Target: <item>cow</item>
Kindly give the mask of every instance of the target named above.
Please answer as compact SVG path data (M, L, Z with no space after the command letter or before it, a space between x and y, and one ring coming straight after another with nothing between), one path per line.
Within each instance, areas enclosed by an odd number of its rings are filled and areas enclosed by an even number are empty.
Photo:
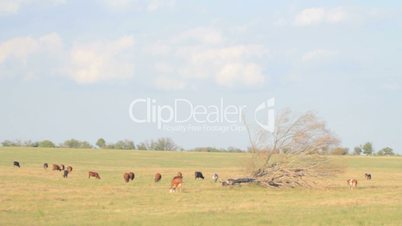
M162 179L162 175L160 173L156 173L154 177L154 181L155 183L160 181Z
M212 180L216 183L219 178L218 174L217 173L213 173L212 178Z
M129 172L128 174L127 172L123 174L123 178L126 183L128 183L130 181L130 177Z
M18 161L14 161L13 164L13 166L20 168L21 167L19 162Z
M128 179L133 180L134 180L135 176L136 175L132 172L130 172L128 173L130 178Z
M182 173L181 172L177 172L177 176L183 177Z
M67 170L69 173L72 172L73 169L70 165L69 167L68 165Z
M55 164L52 164L52 170L55 171L56 170L61 171L62 170L59 165Z
M65 170L65 166L62 164L60 164L60 166L61 170Z
M204 177L202 173L203 172L195 171L195 179L201 178L200 179L204 180Z
M365 177L367 180L371 180L372 177L370 173L365 173Z
M183 178L182 175L178 175L174 177L171 182L171 186L169 190L171 192L181 191L182 186L183 182Z
M357 187L357 180L355 179L348 179L347 182L350 188L350 190L352 190Z
M64 170L63 173L63 177L66 178L67 178L70 171L66 170Z
M89 171L88 174L88 178L93 177L98 178L96 179L101 179L98 173L93 171Z
M48 163L44 163L43 166L44 169L47 169L48 167Z

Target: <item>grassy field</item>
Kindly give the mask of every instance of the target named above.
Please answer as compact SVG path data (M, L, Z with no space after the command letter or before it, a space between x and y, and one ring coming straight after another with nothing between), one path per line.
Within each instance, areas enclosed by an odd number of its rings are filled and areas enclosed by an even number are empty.
M402 157L353 157L349 156L333 157L335 161L343 162L347 167L345 173L334 179L332 184L326 189L311 190L305 189L266 189L253 185L230 188L222 187L210 179L212 173L217 172L224 178L245 175L244 167L250 156L242 153L195 153L173 152L56 149L55 149L0 148L0 225L402 225ZM71 165L74 169L67 179L62 178L62 173L42 169L43 162ZM168 193L169 182L178 170L184 173L184 187L182 193ZM344 181L353 176L359 181L358 190L350 191ZM126 171L134 171L136 175L134 182L125 184L121 175ZM99 171L102 180L87 179L88 170ZM200 170L207 177L205 181L194 181L194 170ZM153 179L154 172L161 172L163 176L161 183L154 184ZM371 181L364 180L364 172L371 172L374 177ZM11 165L14 160L19 160L23 167L17 169Z

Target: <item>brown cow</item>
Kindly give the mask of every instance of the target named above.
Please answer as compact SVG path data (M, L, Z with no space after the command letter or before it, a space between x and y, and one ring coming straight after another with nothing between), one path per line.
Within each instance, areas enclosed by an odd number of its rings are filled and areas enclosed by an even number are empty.
M124 181L127 183L129 182L130 178L129 172L128 174L127 172L123 174Z
M131 180L134 180L135 176L136 175L132 172L128 172L127 174L127 172L123 174L124 181L127 183Z
M357 187L357 180L355 179L348 179L347 182L350 187L350 190L352 190Z
M56 164L52 164L52 168L53 172L55 170L61 171L61 167L60 166Z
M43 166L44 169L47 169L48 167L48 163L44 163Z
M154 177L154 181L157 182L159 182L161 180L162 176L160 173L156 173Z
M182 177L183 177L182 173L181 172L177 172L177 176Z
M65 166L62 164L60 164L60 166L61 170L65 170Z
M97 172L89 171L88 174L88 178L93 177L98 178L96 179L101 179L98 173Z
M69 167L68 165L67 170L69 173L72 172L73 169L70 165Z
M180 172L179 171L180 175L174 177L171 182L171 186L169 191L172 192L176 192L176 190L181 191L182 186L183 182L183 178Z

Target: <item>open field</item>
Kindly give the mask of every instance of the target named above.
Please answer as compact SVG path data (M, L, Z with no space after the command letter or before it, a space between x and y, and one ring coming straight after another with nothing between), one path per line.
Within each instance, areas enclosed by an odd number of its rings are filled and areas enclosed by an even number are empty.
M0 148L0 225L402 225L402 157L353 157L349 156L331 157L347 166L345 173L334 179L329 188L316 190L298 189L277 190L260 188L254 185L230 188L224 188L212 182L210 177L213 172L217 172L224 178L246 175L244 168L249 155L241 153L197 153L138 151L92 150L55 149ZM62 173L42 169L43 162L71 165L74 169L67 179L62 178ZM170 179L178 170L184 173L184 187L182 193L168 193ZM359 182L357 191L349 191L344 180L354 176ZM123 172L133 170L136 175L134 182L124 183L122 176ZM87 179L88 170L99 171L102 180ZM206 181L194 181L194 170L203 171ZM153 178L155 172L161 172L163 176L161 183L154 184ZM373 178L370 182L364 179L364 172L372 172ZM20 161L22 168L16 168L11 165L14 160Z

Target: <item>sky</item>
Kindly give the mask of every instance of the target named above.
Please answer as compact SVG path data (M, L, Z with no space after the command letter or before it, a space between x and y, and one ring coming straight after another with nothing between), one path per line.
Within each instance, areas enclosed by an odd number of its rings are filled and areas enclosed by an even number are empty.
M387 146L402 154L402 2L398 1L235 1L125 0L0 0L0 140L37 140L50 139L58 143L71 138L95 142L100 136L110 142L128 138L136 143L160 137L172 137L178 145L187 148L210 146L224 148L231 146L245 148L250 144L245 130L218 131L214 130L173 131L159 128L153 123L136 123L130 118L129 109L133 100L150 97L156 106L172 105L175 99L185 99L198 106L219 105L222 99L226 105L247 105L248 110L271 98L275 99L275 112L290 108L296 115L309 111L316 113L342 142L343 146L350 148L371 141L377 150ZM146 108L141 108L136 111L145 115ZM183 108L177 110L180 115L187 110ZM186 126L201 125L191 121ZM229 125L225 123L210 124L216 126ZM166 123L174 127L182 124Z

